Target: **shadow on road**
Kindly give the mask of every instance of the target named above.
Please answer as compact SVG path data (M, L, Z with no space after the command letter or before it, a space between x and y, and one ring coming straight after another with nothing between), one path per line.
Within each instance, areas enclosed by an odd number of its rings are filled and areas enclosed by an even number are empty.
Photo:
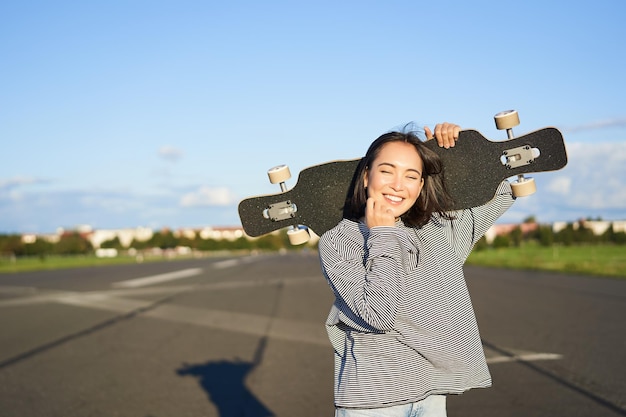
M220 417L270 417L275 415L247 388L245 382L246 378L256 367L260 363L266 342L264 337L260 342L253 360L249 362L239 360L229 361L225 360L211 361L201 364L185 364L175 372L180 376L194 376L207 394L208 400L217 407Z

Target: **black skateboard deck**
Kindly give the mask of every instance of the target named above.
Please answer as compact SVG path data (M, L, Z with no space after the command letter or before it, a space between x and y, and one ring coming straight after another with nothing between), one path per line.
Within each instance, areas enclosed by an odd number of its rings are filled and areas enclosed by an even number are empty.
M519 137L502 141L491 141L475 130L466 130L461 132L454 148L446 149L440 148L434 140L426 142L427 146L441 157L444 167L444 181L454 201L453 210L475 207L482 205L492 199L499 184L505 179L519 175L559 170L567 164L567 155L562 133L555 128L544 128Z
M454 148L446 149L440 148L435 140L426 141L427 146L441 156L444 167L444 180L454 201L453 210L475 207L485 204L494 197L496 189L503 180L517 175L559 170L567 164L567 156L563 137L560 131L554 128L545 128L514 138L497 142L491 141L475 130L462 130ZM300 172L296 185L291 189L282 193L252 197L242 200L237 208L244 230L249 236L256 237L290 226L306 226L319 235L334 227L342 219L346 199L351 193L359 159L334 161L306 168Z

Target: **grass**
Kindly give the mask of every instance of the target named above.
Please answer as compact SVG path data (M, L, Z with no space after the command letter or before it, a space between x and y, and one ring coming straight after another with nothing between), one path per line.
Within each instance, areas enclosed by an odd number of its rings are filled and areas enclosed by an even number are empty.
M112 258L99 258L94 255L78 255L76 256L47 256L43 258L35 257L22 257L18 258L0 257L0 273L12 273L28 271L62 269L84 267L95 267L109 265L113 265L128 264L140 262L153 262L167 259L163 257L151 257L139 258L132 256L120 256Z
M528 269L554 271L569 273L611 277L626 278L626 247L618 245L597 245L563 246L556 245L549 247L545 247L534 244L525 244L519 247L477 250L472 253L467 262L467 264L518 269Z
M467 263L473 265L517 269L527 269L542 270L598 276L614 277L626 279L626 247L617 245L600 245L558 246L544 247L534 244L527 244L518 247L476 250L470 255ZM0 257L0 273L12 273L26 271L59 269L79 267L94 267L106 265L161 261L171 259L163 256L147 257L138 261L137 257L121 256L114 258L98 258L94 256L50 256L43 258L18 258Z
M47 270L63 269L83 267L96 267L108 265L118 265L138 263L173 261L187 259L202 257L231 256L241 255L243 251L228 251L219 250L215 251L196 252L192 254L175 254L171 253L136 255L137 256L123 255L108 258L106 257L99 258L94 255L53 256L39 257L22 257L16 258L12 257L0 256L0 274L5 273L16 273L28 271Z

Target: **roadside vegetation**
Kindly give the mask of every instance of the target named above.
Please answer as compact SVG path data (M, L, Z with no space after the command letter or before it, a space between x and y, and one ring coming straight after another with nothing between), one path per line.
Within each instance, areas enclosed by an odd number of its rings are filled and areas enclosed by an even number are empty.
M491 248L472 252L466 264L504 268L552 271L556 272L621 278L626 279L626 249L625 245L603 244L595 244L591 245L583 244L566 246L555 244L549 247L540 246L535 243L524 243L514 247Z
M524 234L521 227L515 228L509 234L497 236L489 245L483 236L468 259L467 263L471 265L518 269L541 270L588 275L626 278L626 232L615 232L611 227L603 235L596 235L589 229L568 224L565 228L555 234L550 226L539 226L535 231Z
M273 234L254 239L241 238L234 240L223 240L177 237L170 231L154 232L152 239L145 241L134 241L127 247L123 247L117 238L102 243L99 251L93 248L89 240L78 232L65 233L56 244L39 238L30 243L25 243L20 235L0 235L0 273L9 273L36 270L83 267L141 262L154 262L208 256L230 256L237 253L266 252L281 250L300 250L304 248L290 246L286 233Z
M107 255L99 257L87 238L77 232L64 234L56 244L40 239L26 244L19 235L0 235L0 274L32 270L93 266L128 263L161 261L194 257L231 255L290 250L315 249L315 244L296 246L290 245L285 232L268 235L255 239L240 238L233 241L179 237L170 231L155 232L149 241L134 241L127 247L123 247L117 238L103 243L100 249L113 250ZM595 235L588 229L570 224L555 234L550 226L540 226L530 233L523 233L520 226L507 234L498 236L489 244L484 237L478 243L468 260L468 264L495 267L544 270L600 276L626 278L626 233L613 231L611 227L603 235Z

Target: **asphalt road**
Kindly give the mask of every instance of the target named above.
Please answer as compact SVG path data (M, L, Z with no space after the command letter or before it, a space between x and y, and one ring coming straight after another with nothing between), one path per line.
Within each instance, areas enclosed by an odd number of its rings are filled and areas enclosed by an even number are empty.
M236 258L211 258L172 262L0 275L0 416L22 417L37 416L55 417L118 416L130 417L235 416L332 416L332 353L323 324L333 299L320 273L316 253L307 253ZM624 319L626 315L626 281L532 272L519 272L468 267L466 273L494 382L493 388L470 391L448 399L448 416L528 416L626 416L626 346Z

